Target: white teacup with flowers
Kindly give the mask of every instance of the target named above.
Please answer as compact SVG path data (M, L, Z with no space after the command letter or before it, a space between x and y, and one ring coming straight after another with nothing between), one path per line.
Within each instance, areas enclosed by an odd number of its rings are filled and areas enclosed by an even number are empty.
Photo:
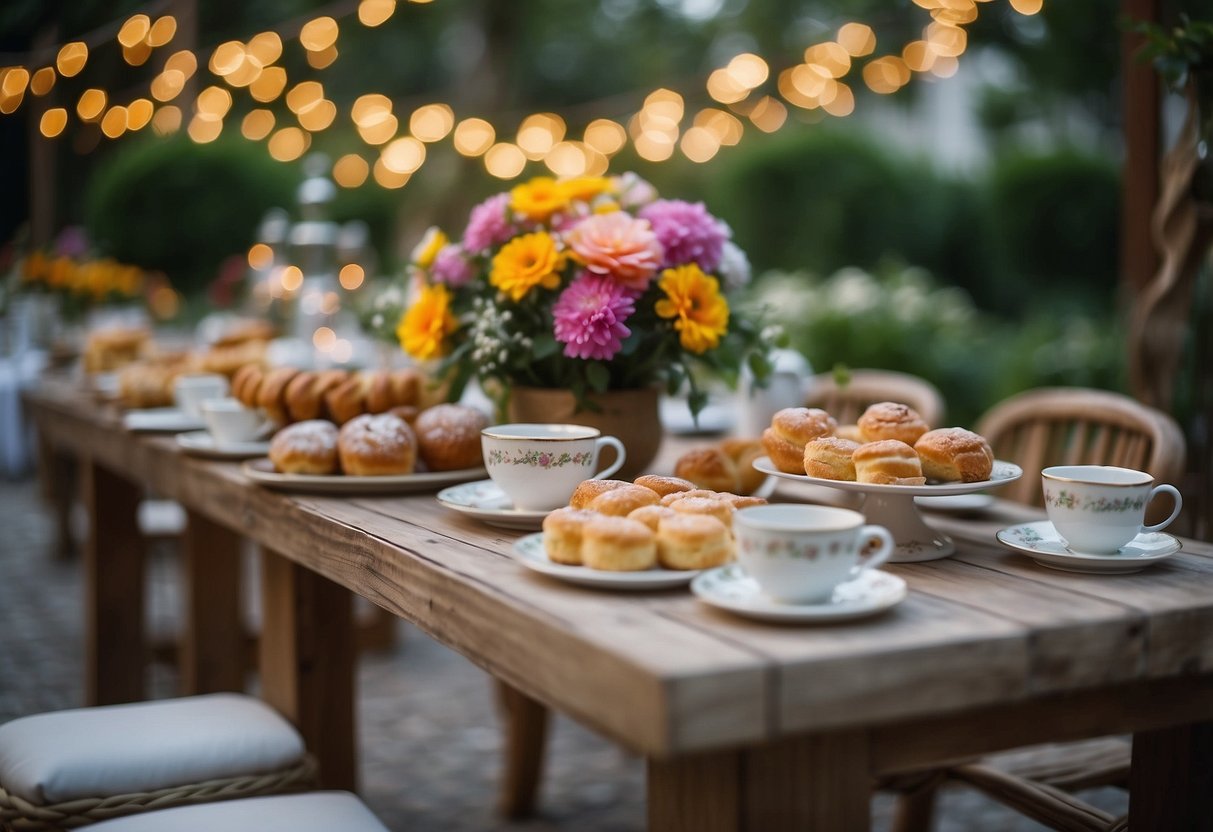
M1157 532L1167 527L1181 512L1182 496L1174 486L1167 484L1154 485L1153 477L1148 473L1120 467L1096 465L1049 466L1042 471L1042 484L1048 517L1071 551L1083 554L1108 554L1116 552L1140 534ZM1170 494L1175 502L1170 516L1160 523L1148 526L1143 525L1147 505L1160 493Z

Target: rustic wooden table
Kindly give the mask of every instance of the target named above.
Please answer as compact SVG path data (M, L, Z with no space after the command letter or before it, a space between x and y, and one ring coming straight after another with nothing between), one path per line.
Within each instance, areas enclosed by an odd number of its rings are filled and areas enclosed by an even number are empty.
M993 544L997 522L937 521L958 538L958 555L942 561L888 567L909 582L910 596L889 614L831 627L782 627L741 620L707 608L685 591L621 596L554 583L520 568L509 554L515 534L491 529L438 507L431 495L342 498L277 494L246 482L237 466L183 456L172 438L125 433L117 415L65 381L48 380L27 399L43 437L82 458L93 529L85 554L89 573L88 690L94 703L139 699L143 690L142 642L142 551L133 510L145 486L185 504L191 519L185 554L187 622L182 658L188 691L241 687L236 581L238 537L252 537L263 549L262 689L264 697L296 722L320 760L326 785L355 785L353 646L347 589L416 624L499 679L514 707L541 712L536 701L568 714L648 759L649 825L654 830L867 830L872 779L1011 747L1117 733L1134 733L1131 822L1138 829L1208 828L1213 821L1207 782L1213 761L1213 546L1185 540L1184 552L1137 575L1102 577L1051 571Z

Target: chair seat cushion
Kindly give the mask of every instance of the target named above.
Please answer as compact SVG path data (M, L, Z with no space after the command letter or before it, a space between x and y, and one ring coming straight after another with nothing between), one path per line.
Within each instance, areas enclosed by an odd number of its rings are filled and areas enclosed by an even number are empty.
M355 795L345 792L312 792L300 794L249 798L162 810L102 822L88 827L91 832L212 832L219 830L223 832L387 832L386 828Z
M0 725L0 787L34 805L58 804L79 799L141 793L219 779L271 773L298 764L306 751L299 733L278 713L257 699L239 694L225 693L150 702L60 711L26 717Z

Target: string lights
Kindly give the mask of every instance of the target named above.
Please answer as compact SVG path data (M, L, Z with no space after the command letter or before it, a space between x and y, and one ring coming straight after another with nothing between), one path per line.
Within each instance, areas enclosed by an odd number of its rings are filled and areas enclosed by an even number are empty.
M686 95L666 88L650 91L639 109L625 118L593 117L578 134L556 112L525 115L512 135L480 116L457 117L450 105L437 101L397 115L389 97L374 92L359 96L348 109L348 119L366 148L337 158L331 172L339 187L355 188L372 179L384 188L401 188L426 164L428 145L448 140L460 156L480 159L489 175L509 180L522 174L528 163L541 162L556 176L599 175L608 171L611 158L630 145L641 159L658 164L680 154L694 163L708 163L722 148L739 144L748 126L765 133L778 132L787 122L793 109L844 117L854 112L856 83L881 96L898 92L918 74L944 78L954 75L969 42L965 27L977 19L980 5L992 0L912 0L931 17L918 38L898 49L879 51L876 34L868 24L847 21L832 38L806 47L801 62L774 72L766 59L754 53L739 53L707 76L702 93L713 103L689 114ZM309 150L313 135L334 125L343 112L318 80L292 81L278 63L284 51L283 35L267 30L246 41L225 41L212 49L204 65L217 82L205 87L185 109L174 104L199 69L200 56L183 49L171 54L149 83L147 96L116 104L102 88L87 88L74 104L75 115L81 122L97 124L105 137L113 139L150 125L160 135L179 130L188 111L187 135L202 144L220 136L237 93L246 94L256 106L243 116L238 131L249 141L265 141L269 155L282 163L296 160ZM71 78L83 71L90 58L90 46L81 39L58 47L53 66L0 68L0 113L15 113L28 94L45 97L60 77ZM178 26L173 15L134 14L117 28L116 40L127 63L138 67L175 38ZM332 16L322 15L303 23L296 35L311 68L322 71L337 59L341 24ZM398 0L361 0L356 9L358 23L370 29L382 25L397 12ZM42 114L38 130L48 139L63 135L70 117L68 108L54 106ZM1016 12L1029 16L1041 12L1043 0L1007 0ZM281 98L289 115L273 110Z

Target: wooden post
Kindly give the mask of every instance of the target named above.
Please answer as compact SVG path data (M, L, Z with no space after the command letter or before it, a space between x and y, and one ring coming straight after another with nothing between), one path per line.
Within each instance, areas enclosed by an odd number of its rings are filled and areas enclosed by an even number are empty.
M180 667L182 692L187 695L223 691L243 691L246 651L241 602L241 539L239 535L195 512L187 511L188 522L182 543L182 587L184 599L184 624L181 639Z
M503 817L514 819L529 817L535 813L538 788L541 780L549 716L547 708L504 682L495 679L496 694L505 729L502 776L499 792L498 810Z
M1150 63L1138 61L1136 53L1144 41L1144 36L1125 30L1121 42L1125 158L1123 167L1121 237L1121 274L1122 300L1130 302L1137 297L1157 272L1159 259L1152 236L1152 218L1160 190L1160 95L1159 80ZM1157 21L1159 17L1159 0L1123 0L1122 16L1135 21Z
M144 698L145 645L144 638L144 579L145 543L138 525L137 510L143 492L138 486L90 460L84 465L84 495L90 522L90 530L85 551L85 604L86 704L99 705L137 701Z
M1213 722L1189 725L1134 734L1130 778L1130 801L1129 828L1135 830L1213 830Z
M262 632L260 642L260 668L262 697L296 725L309 749L319 760L319 777L322 787L356 790L357 772L355 732L355 641L351 610L351 596L348 590L263 547L262 552Z

